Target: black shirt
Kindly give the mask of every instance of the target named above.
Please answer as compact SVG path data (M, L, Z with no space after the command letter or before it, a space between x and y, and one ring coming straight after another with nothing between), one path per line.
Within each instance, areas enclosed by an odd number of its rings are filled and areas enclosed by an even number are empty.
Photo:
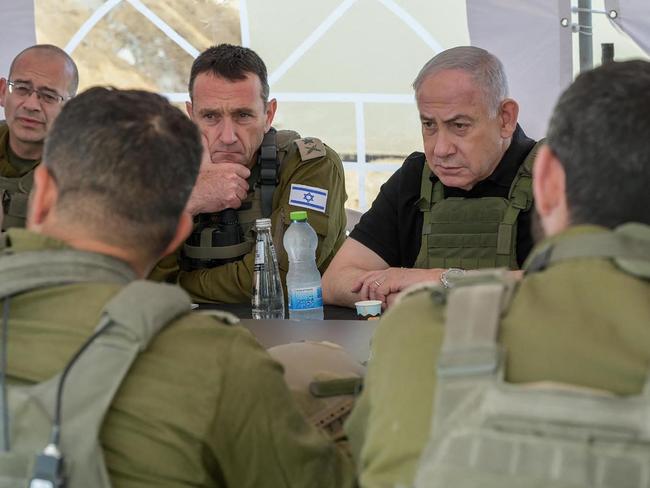
M363 216L349 236L378 254L391 267L413 267L419 253L421 242L423 216L416 203L419 199L423 166L426 162L424 153L414 152L404 162L402 166L381 186L379 194L368 211ZM445 197L461 197L465 198L498 197L507 198L511 184L520 166L535 144L534 140L528 138L518 124L513 136L511 143L495 170L490 176L467 191L457 188L443 186ZM531 220L531 211L519 214L517 226L517 260L520 268L533 246L533 241L530 228ZM437 177L432 175L432 182L437 181Z

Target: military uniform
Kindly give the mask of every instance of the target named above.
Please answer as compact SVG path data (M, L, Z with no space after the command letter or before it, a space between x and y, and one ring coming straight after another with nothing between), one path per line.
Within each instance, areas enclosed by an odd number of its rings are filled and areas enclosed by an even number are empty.
M323 273L345 238L345 228L346 222L344 204L346 199L344 169L337 153L316 138L302 138L293 131L277 131L277 148L280 155L279 180L273 194L271 215L273 238L277 250L280 270L284 283L288 269L288 259L282 244L284 232L291 222L289 216L291 211L306 210L308 214L308 221L318 235L316 257L319 270ZM210 268L187 271L178 271L177 255L169 256L161 261L151 275L152 280L176 281L198 302L215 302L238 303L250 300L255 251L251 250L240 260ZM246 203L259 198L254 192L259 173L256 164L248 181L250 190ZM312 189L312 195L308 191L302 192L298 188ZM320 203L313 199L315 195L320 195ZM252 239L253 235L251 230L247 238Z
M174 486L235 487L352 486L351 464L326 439L324 435L308 425L297 411L284 382L280 365L271 359L246 330L216 317L193 313L179 317L155 337L147 350L139 355L117 393L105 418L100 437L111 481L115 487ZM97 324L102 307L122 288L121 284L96 282L52 287L31 291L11 299L8 339L8 378L11 383L31 383L43 381L59 372ZM67 248L62 242L19 229L8 231L11 254ZM113 259L115 269L125 269L124 263ZM65 438L66 426L64 417L62 434Z
M505 376L509 383L549 381L578 385L612 392L618 395L631 395L640 393L647 379L650 356L650 283L621 271L610 258L583 258L554 263L544 270L525 274L500 325L499 341L507 353ZM346 427L354 452L358 456L362 486L412 486L418 460L429 438L439 362L446 312L441 302L434 299L430 288L407 295L385 315L373 339L372 358L366 378L365 388ZM577 226L540 244L532 253L525 267L531 267L549 243L561 243L578 236L607 233L604 229L591 226Z
M39 164L41 160L27 160L20 158L13 153L9 146L9 129L5 121L0 121L0 205L4 212L4 219L0 219L3 230L13 227L24 227L27 213L27 199L33 184L33 169Z

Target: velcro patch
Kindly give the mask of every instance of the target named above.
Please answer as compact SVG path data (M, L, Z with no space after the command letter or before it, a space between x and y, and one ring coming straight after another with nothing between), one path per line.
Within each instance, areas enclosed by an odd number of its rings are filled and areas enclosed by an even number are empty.
M316 138L309 138L305 138L297 140L295 142L299 150L302 162L326 156L326 150L324 144L320 140Z
M325 213L327 202L328 190L299 184L292 184L290 192L289 201L290 205L301 207Z

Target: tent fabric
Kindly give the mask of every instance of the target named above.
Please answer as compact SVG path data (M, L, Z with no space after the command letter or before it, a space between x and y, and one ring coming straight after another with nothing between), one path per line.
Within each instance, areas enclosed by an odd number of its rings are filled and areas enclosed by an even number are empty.
M531 0L516 2L509 0L466 0L468 25L472 45L484 48L496 55L504 64L509 83L510 94L520 105L519 117L523 128L529 136L538 139L544 136L553 106L559 95L572 82L572 33L570 28L561 27L560 18L571 18L570 0Z
M34 3L30 1L0 0L0 12L2 12L2 25L0 29L0 77L7 77L11 62L17 53L27 47L36 43L36 38L34 12ZM0 120L4 118L4 111L0 107Z
M650 19L650 1L646 0L605 0L605 8L608 13L613 10L618 13L615 19L609 18L610 22L632 38L635 42L646 54L650 55L650 29L648 29L648 19Z

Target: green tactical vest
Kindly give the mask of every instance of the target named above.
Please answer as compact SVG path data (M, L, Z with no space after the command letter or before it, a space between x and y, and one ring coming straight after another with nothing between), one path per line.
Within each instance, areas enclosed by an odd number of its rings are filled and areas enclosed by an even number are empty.
M423 167L420 198L418 203L423 216L422 239L420 249L414 267L423 269L448 268L476 269L494 267L506 267L517 270L517 220L521 212L529 211L533 203L532 186L532 168L537 151L544 141L539 141L532 149L520 167L510 187L508 198L493 197L473 198L444 198L444 188L439 179L434 185L431 180L432 173L426 161Z
M11 178L0 176L0 211L4 211L4 218L2 221L2 230L14 227L24 228L27 214L27 206L29 194L33 185L33 179L34 169L21 177L15 178Z
M218 226L221 212L217 214L203 215L199 218L211 219L207 225L195 229L200 235L198 244L189 244L189 240L184 243L180 259L181 263L181 269L189 270L201 267L215 267L217 263L238 260L251 251L255 243L254 223L258 219L271 217L273 194L277 185L281 164L287 153L290 143L301 138L298 133L286 130L276 131L272 129L266 134L260 149L260 153L257 164L251 169L251 174L248 180L249 187L253 189L236 212L238 225L242 238L240 243L216 247L214 243L213 234ZM269 137L270 133L275 141L271 145Z
M507 354L497 341L500 318L507 310L516 285L504 270L490 271L485 270L458 281L446 296L447 316L444 339L437 367L437 380L430 440L421 457L415 480L416 488L450 487L459 488L531 488L536 487L571 488L625 487L638 488L650 486L650 374L641 395L622 397L607 392L556 383L517 385L504 382L504 371ZM650 281L650 226L626 223L614 232L577 236L551 245L531 264L539 269L558 261L588 257L611 258L623 271Z
M61 402L60 442L58 448L64 457L62 474L68 488L111 487L98 437L104 417L121 383L139 352L146 349L151 339L168 323L191 308L189 297L177 287L143 281L133 281L133 272L127 265L101 255L70 250L66 251L42 251L0 255L0 300L9 307L12 296L39 288L82 282L110 282L126 285L104 307L96 331L104 330L71 365L64 384ZM49 452L56 400L56 394L61 374L42 383L26 386L10 385L0 406L3 412L7 405L9 431L5 431L5 423L0 420L0 452L0 488L26 487L32 478L42 479L35 458L47 445ZM3 439L8 439L9 446L4 446Z

